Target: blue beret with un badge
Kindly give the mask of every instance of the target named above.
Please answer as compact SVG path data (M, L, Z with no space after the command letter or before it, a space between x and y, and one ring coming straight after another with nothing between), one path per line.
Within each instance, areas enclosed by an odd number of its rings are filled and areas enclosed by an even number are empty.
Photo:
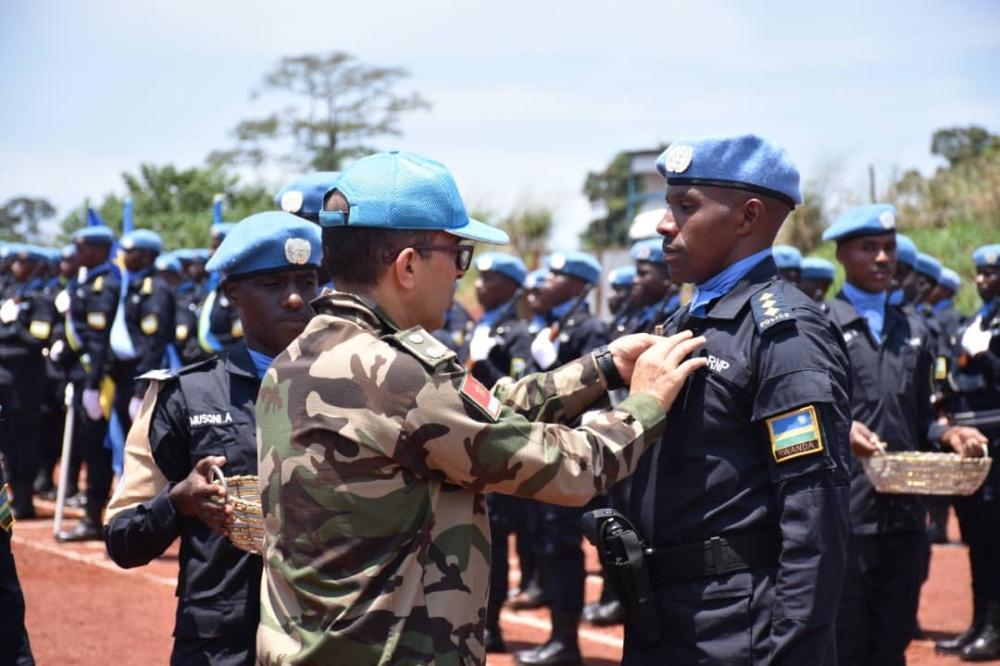
M801 263L801 275L803 279L822 280L833 280L835 276L835 268L833 263L827 260L816 257L805 257Z
M585 253L577 251L550 254L546 260L546 267L550 272L574 277L591 284L598 283L602 268L595 258Z
M8 250L12 258L25 261L44 262L48 260L48 255L45 248L29 244L20 244L15 244Z
M544 284L550 274L547 269L541 268L530 272L526 276L523 283L524 288L528 290L538 289Z
M158 253L162 251L162 241L160 237L157 233L147 229L137 229L123 235L119 243L124 250L146 250Z
M992 244L979 247L973 253L973 259L974 263L977 268L995 267L1000 267L1000 244Z
M915 268L918 252L916 244L907 236L903 234L897 233L896 239L897 243L897 261L901 263L905 264L911 268Z
M392 151L376 154L357 160L341 173L336 189L346 198L350 209L346 214L340 211L321 211L319 217L320 224L325 227L347 226L405 230L441 230L458 237L502 246L509 242L509 236L504 231L469 217L453 177L443 164L412 153Z
M896 231L896 208L889 204L869 204L850 209L839 216L824 232L821 238L825 241L835 241L839 243L852 238L883 234Z
M166 253L157 257L154 263L154 266L157 271L164 272L172 272L178 274L182 273L182 264L176 253Z
M932 256L924 253L918 253L914 270L918 273L930 279L935 282L939 281L942 266L939 260Z
M793 208L802 202L799 172L784 150L753 134L738 136L694 139L675 142L660 155L656 162L657 171L667 180L668 185L702 185L744 190L779 199Z
M522 286L527 274L527 270L523 262L517 257L501 253L486 253L476 258L476 269L480 272L495 272L503 275L514 281L518 286Z
M300 268L320 266L322 257L321 232L316 225L292 214L278 211L271 211L251 215L235 225L227 235L206 265L207 271L220 271L227 279Z
M278 191L275 197L275 206L281 210L314 221L318 221L320 212L323 208L327 195L335 189L340 176L340 172L334 171L321 171L307 174L302 176Z
M665 265L665 257L663 249L663 239L659 237L655 238L638 241L631 246L629 254L630 258L634 261L642 261Z
M959 274L955 271L947 267L942 267L938 282L939 286L954 292L958 291L961 281Z
M74 243L85 244L110 245L114 243L115 239L114 233L109 227L102 225L84 227L75 231L71 237Z
M617 287L623 287L630 286L634 283L636 275L636 269L634 265L627 265L612 270L608 275L607 282L610 286Z
M803 260L801 253L797 248L787 245L775 245L772 249L772 254L776 267L780 269L801 269Z

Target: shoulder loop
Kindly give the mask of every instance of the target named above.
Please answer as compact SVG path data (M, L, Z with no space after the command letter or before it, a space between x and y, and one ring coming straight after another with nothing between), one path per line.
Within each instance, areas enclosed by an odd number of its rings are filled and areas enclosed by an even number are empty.
M104 276L99 274L94 280L92 287L92 291L96 293L103 291L104 281Z
M153 290L153 278L150 276L148 276L143 279L141 287L141 295L147 295L152 294Z
M780 284L776 283L771 284L751 296L751 308L759 335L767 335L770 331L782 328L787 325L794 323L795 315L789 307L782 292Z
M422 327L417 326L409 329L388 334L383 338L391 341L417 358L431 370L436 370L456 358L456 354L436 339Z

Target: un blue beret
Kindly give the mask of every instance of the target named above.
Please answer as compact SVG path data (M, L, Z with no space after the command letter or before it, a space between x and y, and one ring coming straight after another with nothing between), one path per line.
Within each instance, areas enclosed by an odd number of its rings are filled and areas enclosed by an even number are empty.
M137 229L123 235L120 241L120 246L127 251L133 249L142 250L146 250L158 253L162 251L162 241L160 237L157 233L147 229Z
M115 239L114 233L108 226L101 225L83 227L79 229L72 234L72 239L75 243L92 244L110 245L114 243Z
M72 244L64 245L61 251L61 258L65 259L69 259L75 257L77 253L76 246Z
M228 278L320 265L322 258L321 233L317 226L295 215L278 211L271 211L251 215L234 226L227 235L206 265L207 271L220 271Z
M636 276L636 269L634 265L627 265L615 269L610 272L607 279L608 285L619 287L629 286L633 284Z
M973 260L977 268L990 267L1000 267L1000 244L991 244L979 247L973 253Z
M18 243L8 247L8 251L10 256L16 259L27 260L38 262L43 262L48 260L48 256L44 248L29 244Z
M918 253L916 263L914 270L919 273L931 279L936 282L939 279L942 266L940 262L932 256L922 253Z
M772 249L772 254L776 267L780 269L797 269L801 268L803 259L801 253L797 248L787 245L775 245Z
M801 275L803 279L828 280L833 280L835 276L835 268L833 263L827 260L816 257L805 257L801 263Z
M545 282L550 274L547 269L542 268L529 272L526 277L523 284L524 288L530 290L540 288Z
M849 209L838 217L824 232L821 238L825 241L834 241L841 242L852 238L896 232L896 208L889 204L869 204Z
M942 287L954 292L958 290L961 282L961 278L957 272L947 267L942 267L938 283Z
M631 246L629 254L630 258L634 261L643 261L660 264L665 264L665 256L663 250L663 239L659 237L655 238L638 241Z
M523 285L527 272L526 268L521 259L513 256L501 253L486 253L477 257L476 262L476 267L479 272L496 272L506 276L515 282L520 286Z
M504 231L470 218L450 172L440 163L412 153L392 151L372 155L354 162L341 175L336 188L348 201L349 213L321 211L319 217L321 226L350 226L405 230L441 230L462 238L500 245L507 244L510 238Z
M23 244L14 242L8 242L6 243L0 244L0 259L5 259L12 258L19 252L20 248Z
M213 255L211 250L207 248L197 248L193 250L191 257L191 261L207 264L207 263Z
M42 248L46 256L46 260L51 264L56 265L62 260L62 250L58 248Z
M916 264L918 251L914 242L907 236L903 234L897 233L896 242L897 240L897 261L905 264L911 268L914 268Z
M667 180L668 185L709 185L744 190L778 198L793 208L802 201L799 183L799 172L784 150L753 134L738 136L694 139L675 142L660 155L656 162L657 171Z
M577 251L554 253L548 256L546 260L546 267L550 272L572 276L589 283L594 284L598 281L601 273L601 267L595 258L585 253Z
M307 174L297 179L280 190L275 196L275 206L282 210L312 220L318 220L319 213L323 208L326 197L336 186L341 172L331 171L321 171Z
M212 239L221 239L225 238L235 225L229 222L219 222L211 225L210 232Z
M175 253L167 253L161 255L155 260L154 265L157 271L164 272L173 272L179 274L182 272L182 266L181 261Z

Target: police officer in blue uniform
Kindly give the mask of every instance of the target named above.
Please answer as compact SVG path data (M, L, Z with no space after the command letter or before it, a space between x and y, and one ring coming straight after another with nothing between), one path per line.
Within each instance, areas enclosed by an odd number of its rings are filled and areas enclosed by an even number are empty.
M889 294L888 303L895 306L903 306L915 303L917 295L917 284L914 269L916 265L918 252L916 245L909 237L901 233L896 233L896 251L897 261L893 279L893 287Z
M89 226L76 231L73 236L81 269L77 278L70 283L69 294L70 300L65 333L68 345L66 352L69 365L69 377L74 386L74 423L72 447L82 453L87 470L86 516L70 530L61 532L56 536L61 542L101 539L101 517L108 498L113 474L111 450L104 446L112 397L107 391L105 379L110 358L110 331L118 308L121 286L121 272L109 259L114 236L107 226Z
M221 278L206 265L209 274L203 286L204 299L201 303L198 315L197 339L202 352L209 355L224 353L243 337L242 324L232 304L220 286ZM232 228L234 223L219 222L211 226L211 250L213 254Z
M237 548L221 535L229 516L218 501L221 487L209 482L210 465L219 465L228 476L257 474L254 406L261 379L275 356L303 331L312 315L309 303L317 294L316 270L322 255L319 227L287 213L275 211L252 215L234 227L207 266L222 276L221 286L246 325L244 338L227 353L174 372L158 371L145 375L152 383L129 437L123 482L110 506L105 541L110 556L118 565L128 568L144 565L159 555L177 538L181 539L178 605L171 664L253 665L254 643L259 616L261 558Z
M629 516L653 551L645 558L652 583L660 636L641 632L633 614L627 617L623 664L834 664L834 617L842 580L848 528L849 363L839 334L815 302L778 276L770 248L781 224L801 198L798 172L784 151L754 134L676 142L657 160L657 169L667 180L666 198L672 212L658 226L672 279L695 284L693 299L666 322L664 335L688 329L705 336L708 365L691 376L668 415L661 445L648 451L632 480Z
M800 289L818 303L824 302L828 291L835 277L835 268L832 263L824 259L816 257L807 257L802 260L801 269L801 277L799 283Z
M775 245L772 249L772 255L780 277L786 282L797 285L799 285L802 277L802 263L803 259L801 253L797 248L787 245Z
M612 336L617 337L625 334L626 326L634 310L631 301L631 292L636 274L635 264L615 268L607 274L606 283L609 289L608 300L608 309L612 317L609 327Z
M986 440L973 428L943 426L935 421L930 402L932 341L918 318L886 303L896 266L895 208L886 204L873 204L849 210L828 228L822 238L837 242L837 258L846 271L843 289L829 304L829 316L840 328L852 362L853 378L851 448L854 455L851 471L851 535L844 586L837 621L837 646L840 664L905 664L905 649L914 635L920 588L925 576L927 563L926 507L918 496L877 494L864 471L860 460L883 451L932 450L942 444L966 455L981 454L978 444Z

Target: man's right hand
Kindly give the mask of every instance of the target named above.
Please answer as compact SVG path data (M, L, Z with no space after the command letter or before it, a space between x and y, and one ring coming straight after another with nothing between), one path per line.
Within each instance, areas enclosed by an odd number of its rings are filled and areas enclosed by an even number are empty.
M707 358L703 357L683 360L690 354L705 344L705 336L693 337L691 331L683 331L672 336L661 339L641 354L636 361L631 380L630 393L646 393L655 398L663 407L665 411L669 410L687 378L698 369L707 365Z
M224 466L226 460L223 456L208 456L198 461L190 474L170 491L169 497L177 512L182 515L196 517L217 533L224 534L231 520L232 509L218 500L225 497L225 491L222 486L211 482L211 466Z
M885 443L881 440L877 434L872 431L863 423L856 421L852 421L850 433L850 444L852 452L857 458L867 458L879 452L884 452L885 448Z

